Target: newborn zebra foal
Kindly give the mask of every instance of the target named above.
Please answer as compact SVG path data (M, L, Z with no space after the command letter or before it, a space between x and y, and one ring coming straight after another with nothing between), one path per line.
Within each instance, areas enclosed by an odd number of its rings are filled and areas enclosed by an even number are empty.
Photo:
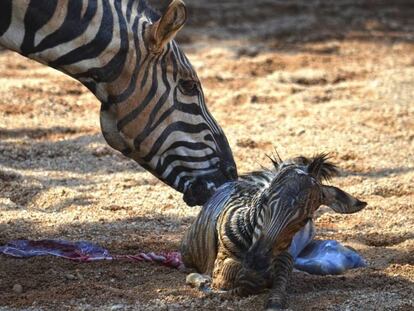
M258 293L267 288L271 288L270 297L267 304L269 310L283 308L285 304L286 288L293 266L293 260L288 251L294 235L312 218L315 211L323 204L340 213L354 213L365 207L365 203L336 187L324 185L322 182L337 174L337 167L329 162L326 153L311 158L299 157L288 161L272 160L275 169L251 173L242 177L237 181L228 183L221 187L204 207L195 221L185 234L181 246L182 259L186 267L193 268L200 273L212 276L212 288L218 290L225 290L229 294L244 296Z

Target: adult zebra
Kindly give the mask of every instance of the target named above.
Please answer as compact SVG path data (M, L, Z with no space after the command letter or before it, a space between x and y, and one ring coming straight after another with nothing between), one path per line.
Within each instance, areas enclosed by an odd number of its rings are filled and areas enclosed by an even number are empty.
M142 0L1 0L0 5L0 45L65 73L80 81L101 101L100 121L103 135L110 146L136 161L157 177L180 192L184 193L184 199L188 205L204 204L218 185L237 177L236 167L225 135L207 109L199 79L189 61L173 39L185 23L187 16L186 7L181 0L173 0L161 17Z

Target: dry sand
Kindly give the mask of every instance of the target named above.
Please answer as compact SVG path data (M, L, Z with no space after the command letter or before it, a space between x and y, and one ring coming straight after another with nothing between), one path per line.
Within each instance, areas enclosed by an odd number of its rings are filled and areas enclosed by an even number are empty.
M289 291L290 309L298 310L414 310L414 18L414 6L411 1L332 1L189 1L190 22L179 38L202 81L209 108L227 134L241 173L270 165L265 156L276 148L282 157L331 152L334 160L342 169L342 174L334 183L369 203L365 210L355 215L338 215L325 210L317 220L318 238L336 239L359 250L369 263L367 268L350 271L341 276L314 276L295 272ZM59 238L73 240L90 240L119 253L177 250L181 236L200 209L185 207L180 195L161 183L134 163L108 147L101 136L98 121L99 103L83 86L62 74L9 52L0 52L0 244L19 238ZM185 285L185 275L177 271L145 263L102 262L78 264L50 257L21 260L0 256L0 310L7 310L261 310L266 295L223 301L216 297L207 297Z

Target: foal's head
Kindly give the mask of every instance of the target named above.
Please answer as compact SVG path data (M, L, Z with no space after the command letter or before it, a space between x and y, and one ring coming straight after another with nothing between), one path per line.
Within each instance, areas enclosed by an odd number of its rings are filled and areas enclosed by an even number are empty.
M300 157L284 162L273 160L276 170L276 175L272 181L270 186L263 195L257 218L257 223L253 233L252 244L243 261L243 268L238 278L241 287L246 286L252 286L252 276L257 277L257 286L262 282L271 266L274 258L282 252L287 250L295 233L299 231L313 215L316 210L322 205L326 205L339 213L354 213L364 208L366 204L340 189L333 186L324 185L323 181L328 180L338 173L336 166L329 162L327 155L321 154L312 158Z

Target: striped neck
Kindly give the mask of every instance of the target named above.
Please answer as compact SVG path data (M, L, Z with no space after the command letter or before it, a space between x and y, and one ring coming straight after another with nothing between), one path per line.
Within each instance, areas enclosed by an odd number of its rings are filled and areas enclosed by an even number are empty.
M231 201L223 210L223 217L220 218L218 226L222 236L227 237L222 241L225 249L234 256L241 260L245 253L251 246L256 227L257 228L262 205L261 202L263 193L268 187L272 172L268 171L255 172L242 176L238 182Z
M101 102L105 103L118 92L127 87L133 73L134 64L142 59L146 50L142 36L145 31L145 26L156 14L146 6L145 1L115 1L103 0L77 1L59 0L44 2L46 1L4 1L0 6L2 22L0 26L0 45L61 71L78 80L90 89ZM125 64L131 68L128 75L128 69Z
M48 1L32 0L23 1L1 0L0 5L0 45L66 73L84 84L102 102L100 116L102 133L109 145L137 162L154 175L178 191L184 193L184 199L188 205L204 204L219 185L238 177L232 154L226 138L205 105L201 84L193 67L173 39L186 21L187 12L182 0L173 0L160 18L141 0L52 0Z

